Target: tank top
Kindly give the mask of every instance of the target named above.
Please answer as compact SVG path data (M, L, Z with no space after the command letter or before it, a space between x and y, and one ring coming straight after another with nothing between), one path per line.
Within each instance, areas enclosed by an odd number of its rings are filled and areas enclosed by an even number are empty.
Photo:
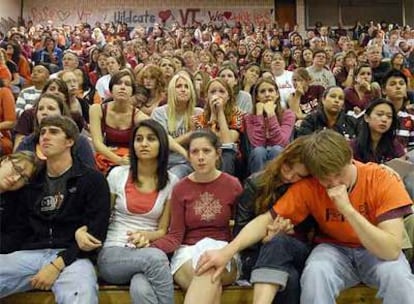
M106 119L108 102L102 105L102 111L103 115L101 125L105 143L107 146L114 147L128 147L131 134L134 124L134 120L136 109L134 108L132 112L130 128L121 130L108 126L106 123Z

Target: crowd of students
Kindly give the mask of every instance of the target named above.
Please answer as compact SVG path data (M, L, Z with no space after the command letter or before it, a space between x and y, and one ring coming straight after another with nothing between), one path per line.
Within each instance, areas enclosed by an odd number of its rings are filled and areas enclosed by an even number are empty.
M174 282L186 292L185 303L220 303L222 287L243 279L254 285L254 303L333 303L341 291L360 282L379 288L377 295L385 303L410 303L414 280L410 264L401 249L410 248L410 235L404 237L404 223L413 221L411 205L414 192L414 170L402 177L383 165L397 158L407 166L414 160L411 150L414 146L413 78L414 68L414 29L370 23L365 28L357 26L350 31L320 26L306 32L306 37L288 27L237 24L233 26L208 24L185 28L175 24L169 29L156 23L150 28L138 26L130 30L126 24L81 24L74 26L34 25L30 23L11 30L0 40L0 194L0 298L31 289L52 290L58 303L98 303L97 277L111 284L129 284L132 303L174 303Z

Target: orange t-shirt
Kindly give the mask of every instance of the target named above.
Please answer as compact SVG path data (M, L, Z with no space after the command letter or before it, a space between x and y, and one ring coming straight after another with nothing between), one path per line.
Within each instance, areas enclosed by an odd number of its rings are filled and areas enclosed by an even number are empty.
M312 215L318 223L320 232L323 236L326 242L338 243L350 247L361 246L361 243L357 235L349 223L337 209L335 205L328 196L324 187L320 185L316 178L307 178L292 185L285 194L273 205L273 211L283 217L291 219L294 224L297 224L304 220L308 215ZM375 164L370 163L366 164L355 162L357 169L357 180L355 185L349 196L351 202L355 209L360 213L371 223L376 225L381 221L380 217L389 212L395 209L406 206L410 206L412 202L400 179L390 174L389 172Z

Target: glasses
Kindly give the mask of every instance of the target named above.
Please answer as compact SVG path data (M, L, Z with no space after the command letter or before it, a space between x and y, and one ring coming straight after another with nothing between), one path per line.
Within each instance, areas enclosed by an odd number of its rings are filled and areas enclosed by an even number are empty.
M25 185L26 184L29 182L30 178L24 174L24 169L18 166L15 162L16 161L10 160L11 164L12 164L12 168L14 172L14 175L19 176L18 181L23 181Z

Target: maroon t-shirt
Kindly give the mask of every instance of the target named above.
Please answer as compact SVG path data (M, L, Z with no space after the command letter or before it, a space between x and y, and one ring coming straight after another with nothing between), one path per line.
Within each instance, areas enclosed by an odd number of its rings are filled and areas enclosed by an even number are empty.
M303 96L301 96L300 103L300 108L304 114L308 114L315 110L321 102L325 88L323 86L319 85L311 85Z
M160 249L167 253L175 251L181 244L192 245L204 238L209 237L217 240L230 241L231 237L229 225L229 220L232 218L235 201L242 191L242 187L238 179L226 173L221 173L220 176L213 181L206 183L198 183L193 181L188 177L183 178L173 189L171 199L171 220L168 234L152 243L152 246Z

